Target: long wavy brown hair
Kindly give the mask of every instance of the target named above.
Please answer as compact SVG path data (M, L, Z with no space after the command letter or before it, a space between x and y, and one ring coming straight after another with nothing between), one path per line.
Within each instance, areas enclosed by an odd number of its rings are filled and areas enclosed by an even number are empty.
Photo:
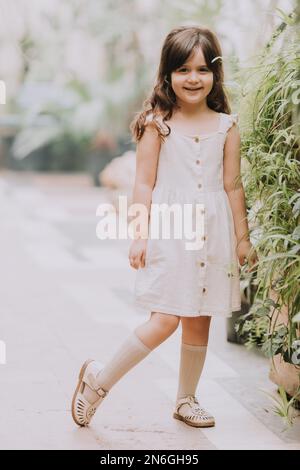
M171 73L183 65L192 53L200 46L204 55L207 66L213 73L213 86L211 91L207 97L207 103L208 107L215 111L230 114L231 110L224 87L224 73L222 61L222 52L220 44L215 34L209 29L205 27L192 26L188 27L183 26L172 29L167 36L163 44L158 72L155 86L150 96L143 103L143 108L137 114L130 124L130 130L132 134L134 142L138 142L141 138L145 130L146 119L151 113L160 136L163 141L165 136L169 135L171 131L169 126L163 121L171 119L174 110L178 108L175 94L171 86ZM162 124L167 127L167 131L163 128ZM162 116L162 121L158 118Z

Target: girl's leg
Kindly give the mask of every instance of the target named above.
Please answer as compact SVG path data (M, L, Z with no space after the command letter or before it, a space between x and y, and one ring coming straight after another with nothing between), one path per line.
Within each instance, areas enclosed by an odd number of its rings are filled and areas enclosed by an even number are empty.
M215 425L215 420L213 416L201 407L196 395L196 390L202 371L204 365L207 347L211 317L210 316L192 317L191 318L181 317L182 325L182 336L179 381L175 410L173 414L174 418L184 422L190 426L199 427L211 427Z
M210 316L201 316L197 317L181 317L182 329L182 337L179 376L179 381L177 395L177 400L178 400L189 395L195 396L196 390L203 368L206 356L211 318Z
M102 370L100 370L96 377L95 384L96 386L108 391L130 370L142 360L155 348L168 338L177 328L180 321L180 317L175 315L152 312L149 320L135 329L129 336ZM86 386L84 390L84 396L91 404L100 397L90 387Z
M152 312L149 320L136 328L135 332L137 335L146 346L152 350L158 346L168 338L177 328L179 324L181 317L173 315L154 312Z

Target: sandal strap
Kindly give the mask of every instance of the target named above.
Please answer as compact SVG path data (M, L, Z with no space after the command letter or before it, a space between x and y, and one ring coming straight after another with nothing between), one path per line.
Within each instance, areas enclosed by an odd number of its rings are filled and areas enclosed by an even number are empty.
M94 389L94 391L98 394L100 398L105 398L108 393L109 392L103 389L104 388L99 387L98 389Z
M88 373L86 378L83 378L83 382L87 385L94 391L98 394L100 398L105 398L108 393L109 392L101 387L100 385L100 388L97 384L95 376L95 372L96 373L100 371L96 369L96 371L91 370L89 373Z
M176 410L178 414L180 409L183 405L189 405L193 412L195 414L201 417L208 418L213 418L205 409L201 407L198 400L195 396L191 395L185 397L178 400L176 406Z
M183 405L188 404L191 408L192 406L192 404L195 403L199 404L199 403L196 397L191 395L186 396L178 400L176 404L176 407L177 413Z

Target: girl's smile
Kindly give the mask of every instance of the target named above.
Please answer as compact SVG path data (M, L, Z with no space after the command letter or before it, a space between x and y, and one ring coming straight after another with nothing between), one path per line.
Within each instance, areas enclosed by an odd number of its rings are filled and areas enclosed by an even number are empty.
M185 90L190 91L198 91L203 89L203 87L194 88L190 88L184 87Z

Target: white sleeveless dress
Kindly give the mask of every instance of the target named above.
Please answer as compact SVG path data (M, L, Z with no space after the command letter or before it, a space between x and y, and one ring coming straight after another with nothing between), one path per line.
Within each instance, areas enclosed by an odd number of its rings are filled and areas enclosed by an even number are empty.
M238 114L219 113L220 117L218 130L209 134L185 135L171 127L171 133L161 145L158 163L157 176L152 195L152 204L180 204L183 209L183 204L203 204L204 231L202 247L195 250L186 250L186 238L177 239L173 236L169 239L157 239L149 237L147 243L145 267L137 269L134 292L135 304L138 309L187 317L206 316L216 316L231 317L233 312L241 310L240 268L236 250L236 240L233 217L228 197L223 184L223 153L227 132L233 124L238 122ZM150 215L149 232L151 228L152 215Z

